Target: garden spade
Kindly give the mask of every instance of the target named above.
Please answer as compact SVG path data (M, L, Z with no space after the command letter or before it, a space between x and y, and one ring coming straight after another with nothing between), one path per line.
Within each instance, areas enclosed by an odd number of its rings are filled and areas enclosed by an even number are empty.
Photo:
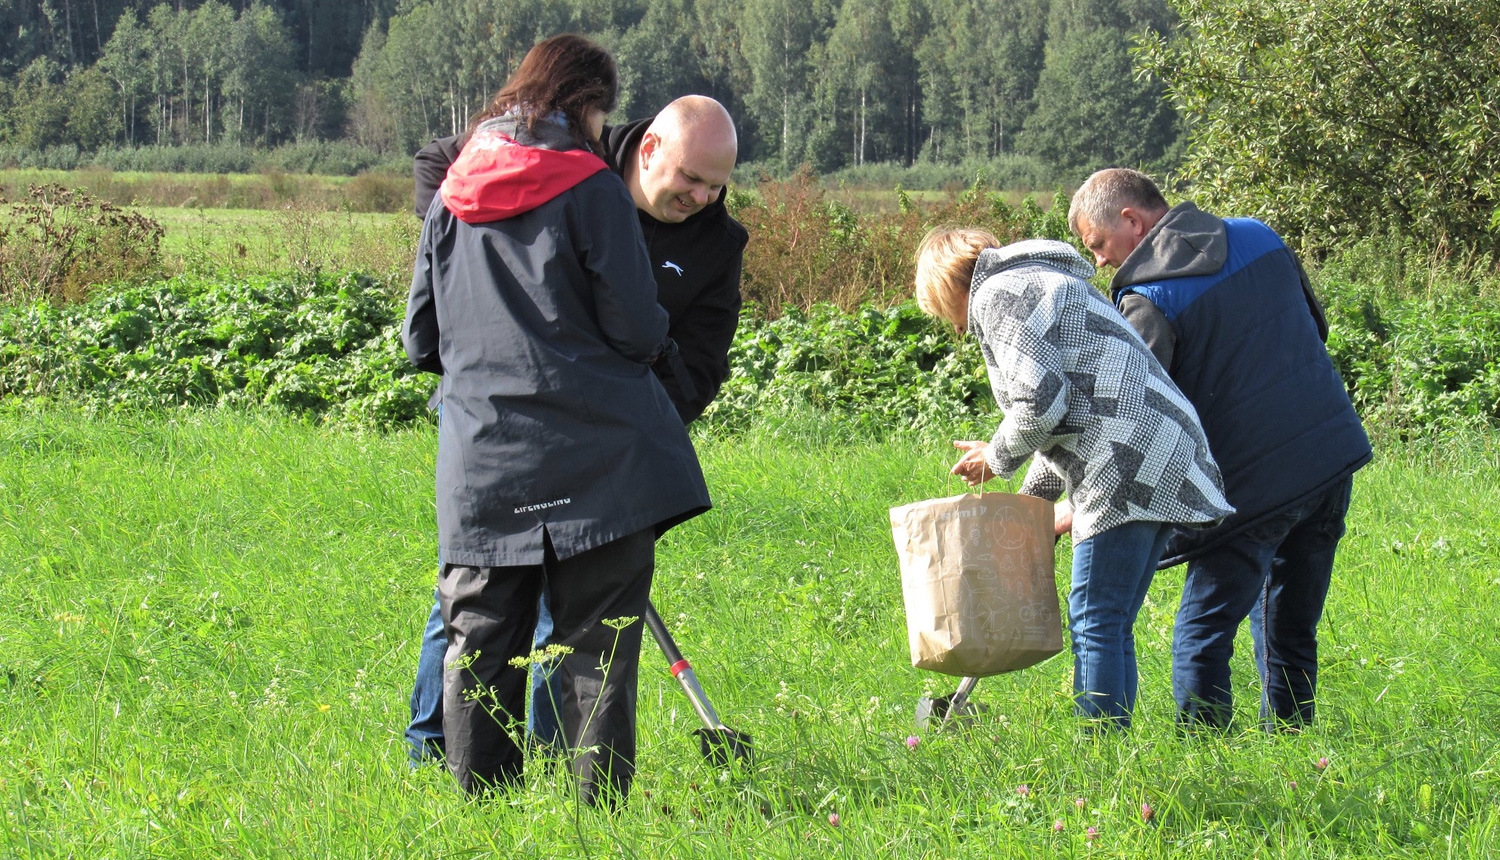
M916 710L916 726L919 731L941 728L951 723L971 721L979 712L980 706L970 703L968 699L979 679L975 677L964 677L954 694L937 698L923 697L919 700Z
M669 664L669 671L678 680L691 704L705 726L695 732L699 737L701 754L716 767L726 767L731 759L748 762L752 752L751 738L724 725L720 720L699 683L689 663L682 655L653 604L648 602L645 615L646 623Z

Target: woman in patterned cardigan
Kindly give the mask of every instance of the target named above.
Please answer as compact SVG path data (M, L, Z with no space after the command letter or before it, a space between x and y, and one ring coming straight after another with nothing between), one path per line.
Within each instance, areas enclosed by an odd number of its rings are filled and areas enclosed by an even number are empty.
M1087 282L1095 270L1069 243L1029 239L1003 247L991 233L977 229L939 228L925 236L917 256L916 295L923 312L946 320L979 341L994 395L1005 416L990 441L955 441L964 453L951 470L973 487L998 476L1008 478L1031 459L1021 491L1057 503L1057 534L1071 529L1074 545L1068 621L1074 656L1075 703L1079 714L1124 729L1136 700L1137 676L1133 627L1172 525L1210 526L1232 512L1195 411L1145 345L1110 302Z

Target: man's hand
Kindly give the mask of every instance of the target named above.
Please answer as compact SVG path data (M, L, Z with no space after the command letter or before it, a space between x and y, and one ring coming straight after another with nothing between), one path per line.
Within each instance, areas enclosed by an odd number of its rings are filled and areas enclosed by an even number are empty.
M954 440L953 446L966 452L950 470L952 474L961 478L971 487L981 485L996 476L987 468L986 457L990 449L989 443L980 441L960 441Z
M1069 500L1063 500L1056 503L1054 507L1054 535L1059 537L1071 531L1073 516L1073 508Z

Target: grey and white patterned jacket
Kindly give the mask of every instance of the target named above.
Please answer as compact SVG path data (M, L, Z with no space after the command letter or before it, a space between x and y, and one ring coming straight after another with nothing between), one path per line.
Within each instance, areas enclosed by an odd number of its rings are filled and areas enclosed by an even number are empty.
M1073 538L1078 542L1130 521L1156 521L1200 526L1214 523L1233 512L1195 410L1112 303L1086 281L1095 270L1070 244L1051 240L1028 240L980 253L971 285L968 328L980 343L993 393L1005 416L992 439L987 466L1006 479L1035 454L1020 491L1056 502L1065 491L1074 507Z

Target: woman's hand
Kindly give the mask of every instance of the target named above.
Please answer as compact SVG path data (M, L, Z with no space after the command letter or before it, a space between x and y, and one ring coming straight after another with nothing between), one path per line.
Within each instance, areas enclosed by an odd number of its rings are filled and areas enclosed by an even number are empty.
M1054 529L1055 536L1059 537L1071 531L1073 516L1073 508L1069 500L1063 500L1056 503L1054 507Z
M950 470L952 474L961 478L970 486L977 486L991 480L995 475L987 468L986 457L990 449L989 443L980 441L960 441L954 440L953 446L966 452Z

